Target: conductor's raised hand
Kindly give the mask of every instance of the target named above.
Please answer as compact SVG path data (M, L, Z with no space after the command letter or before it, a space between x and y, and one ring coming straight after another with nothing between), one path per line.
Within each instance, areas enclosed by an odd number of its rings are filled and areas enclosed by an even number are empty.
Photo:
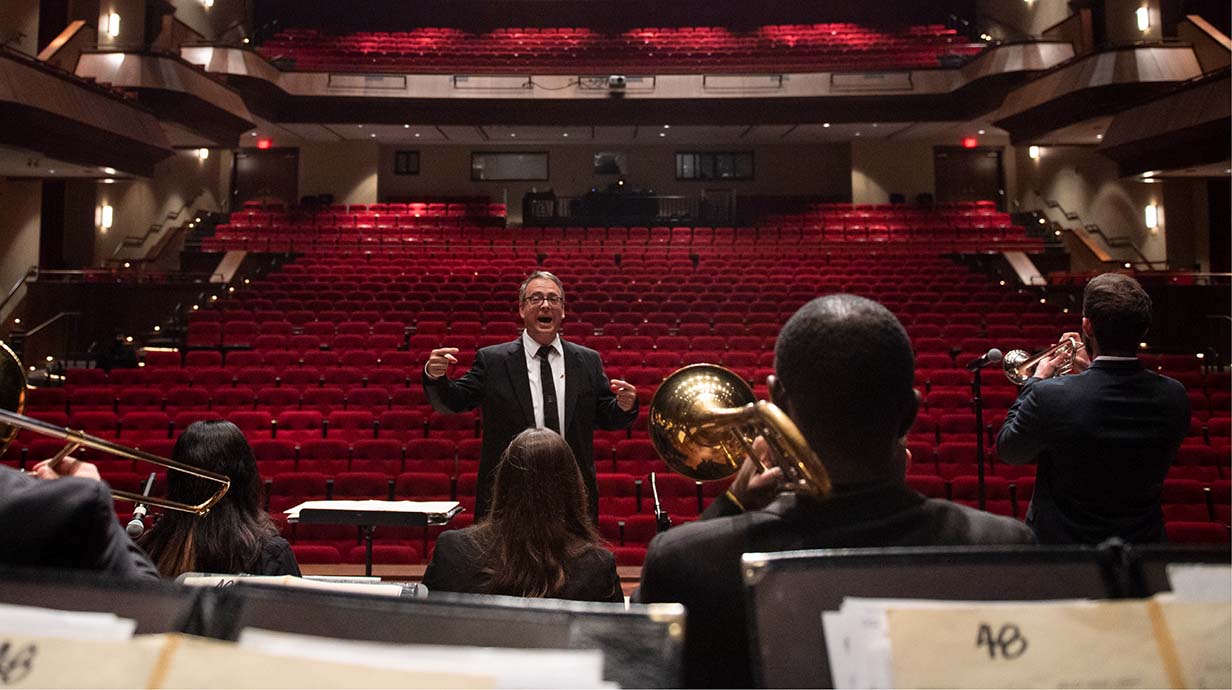
M440 378L446 374L451 366L457 363L457 359L455 355L459 352L459 348L439 348L431 351L425 367L425 372L428 378L435 380Z
M637 401L637 392L635 386L622 380L616 379L610 379L610 388L616 397L618 407L627 413L633 409Z

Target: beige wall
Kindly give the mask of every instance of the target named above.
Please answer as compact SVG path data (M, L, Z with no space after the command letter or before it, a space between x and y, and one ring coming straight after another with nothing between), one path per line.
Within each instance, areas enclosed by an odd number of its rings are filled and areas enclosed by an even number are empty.
M38 34L39 0L3 0L0 4L0 33L19 32L24 35L19 39L7 45L12 48L29 55L37 55L38 48L37 44Z
M1169 211L1169 228L1166 237L1167 253L1170 266L1176 269L1210 271L1210 233L1214 230L1210 225L1207 179L1170 179L1156 185L1162 189L1164 205ZM1221 232L1227 232L1229 228L1221 228Z
M1033 162L1022 149L1016 155L1018 180L1016 201L1023 210L1045 209L1043 199L1056 200L1065 210L1078 213L1082 223L1097 224L1110 236L1129 236L1148 259L1162 262L1167 256L1166 234L1169 226L1162 185L1119 178L1115 164L1089 147L1041 147L1041 158ZM1159 205L1159 227L1153 232L1144 225L1144 208L1150 201ZM1133 259L1132 251L1127 249L1109 249L1114 258ZM1063 221L1058 211L1048 209L1047 216L1052 220ZM1076 227L1077 221L1067 222L1066 227Z
M1146 40L1155 41L1162 39L1162 20L1159 0L1106 0L1106 39L1109 43L1123 44ZM1146 32L1138 30L1135 12L1140 7L1147 7L1149 11L1150 26Z
M346 142L342 143L308 144L299 146L299 166L298 193L300 197L309 195L332 194L336 204L368 204L378 202L378 186L377 171L381 153L380 147L376 144ZM392 175L392 153L389 166ZM436 192L442 194L451 192Z
M176 7L175 18L210 40L217 40L222 33L235 22L244 22L246 18L244 6L248 3L238 0L215 0L213 7L206 9L201 0L173 0L171 4Z
M0 300L17 283L30 267L38 264L42 191L42 182L37 180L27 181L11 180L0 177L0 206L4 211L0 216ZM4 322L15 304L23 297L19 293L0 314L0 322Z
M616 146L594 145L558 146L494 146L476 147L454 146L400 147L382 146L380 153L379 198L449 195L486 195L494 201L508 203L511 222L521 222L521 198L527 191L551 189L560 196L578 196L595 187L604 189L619 176L593 174L593 155L603 151L624 152L627 158L627 172L623 177L634 188L652 189L659 195L698 196L711 189L731 190L735 195L827 195L844 198L851 194L849 170L851 163L849 148L844 144L802 144L791 146L729 146L720 148L688 145L662 146ZM700 150L752 150L754 154L754 179L749 181L678 181L675 176L675 156L677 152ZM488 151L545 151L549 153L549 181L482 182L470 180L470 158L473 150ZM402 148L420 151L420 176L398 176L393 174L394 153ZM301 194L315 193L304 187L301 172ZM301 149L301 171L305 166Z
M110 231L97 230L94 254L95 263L100 265L113 254L126 236L145 236L150 226L156 223L166 226L176 221L167 219L168 213L179 213L186 206L197 209L214 211L223 210L228 194L232 155L229 151L214 149L206 161L201 161L194 150L179 150L171 157L157 164L154 177L117 181L113 184L97 184L97 205L108 203L113 207L114 221ZM179 258L169 251L162 259L173 267ZM146 246L151 248L158 236L148 238Z
M852 143L851 178L852 199L855 204L889 204L889 194L902 193L908 202L912 202L919 193L934 193L935 185L933 158L933 141L919 141L867 140Z
M1021 35L1038 36L1050 27L1062 21L1072 14L1066 0L980 0L977 4L977 14L981 20L979 29L988 33L997 39L1015 38Z

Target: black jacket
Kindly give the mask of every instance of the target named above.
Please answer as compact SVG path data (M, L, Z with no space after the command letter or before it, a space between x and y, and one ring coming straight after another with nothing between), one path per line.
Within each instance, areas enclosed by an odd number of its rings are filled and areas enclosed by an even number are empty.
M535 424L530 387L523 345L521 338L514 341L479 349L469 372L455 381L444 377L434 381L423 375L424 394L438 412L463 412L482 405L483 437L476 495L475 519L485 515L489 506L495 469L501 454L517 434ZM561 340L565 362L565 407L564 436L576 458L588 491L591 515L597 522L598 498L593 455L593 431L596 426L603 429L618 429L630 427L639 412L636 406L629 413L620 409L603 369L599 354L593 350Z
M1189 426L1190 410L1185 388L1177 381L1146 369L1137 361L1096 360L1083 374L1046 379L1029 378L1008 413L997 440L998 459L1009 464L1037 463L1037 476L1027 521L1043 544L1097 543L1114 536L1133 543L1165 541L1160 497L1163 481Z
M926 499L900 483L844 492L840 490L822 502L785 493L763 510L711 518L738 510L723 496L707 509L703 520L678 526L656 536L650 543L636 600L642 602L681 602L688 608L683 672L685 687L753 687L747 614L740 568L742 553L806 549L944 545L1027 544L1035 540L1024 524L946 501Z
M92 570L127 578L158 579L157 571L144 553L129 538L117 520L109 487L106 483L87 479L71 478L40 480L0 465L0 564Z
M429 591L443 591L473 593L485 593L489 578L482 572L485 560L482 548L475 536L478 525L445 532L438 538L432 560L427 567L422 582ZM564 565L566 580L564 588L555 598L584 601L623 602L623 592L617 572L613 553L597 547L587 551Z

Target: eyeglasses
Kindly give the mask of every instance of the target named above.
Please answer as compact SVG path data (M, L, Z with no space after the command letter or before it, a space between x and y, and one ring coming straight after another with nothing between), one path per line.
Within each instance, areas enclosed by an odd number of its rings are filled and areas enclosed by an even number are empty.
M546 301L550 306L555 307L560 306L563 302L563 298L556 295L545 296L540 294L536 294L525 298L525 302L536 307L542 306Z

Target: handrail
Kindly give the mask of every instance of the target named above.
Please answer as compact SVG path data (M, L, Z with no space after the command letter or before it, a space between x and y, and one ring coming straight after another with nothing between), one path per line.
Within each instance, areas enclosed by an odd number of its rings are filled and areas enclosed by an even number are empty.
M135 279L131 282L159 282L150 279L155 276L163 279L167 282L194 284L211 281L216 278L222 279L222 274L215 272L171 272L164 274L152 274L133 272L127 273L121 270L106 268L96 268L92 269L81 269L39 270L37 277L46 277L50 278L63 277L86 277L92 275L105 275L119 277L131 277Z
M38 333L45 328L50 326L65 317L70 316L81 316L82 312L65 311L58 313L42 323L27 331L24 335L28 338Z
M193 208L204 193L203 189L191 200L187 202L174 212L168 211L165 215L162 223L151 223L144 235L126 235L116 246L108 260L113 261L136 261L141 262L157 260L161 255L162 247L153 257L149 256L122 259L118 256L122 250L128 247L143 247L152 235L160 232L165 228L164 223L168 221L177 221L184 211Z
M48 61L81 30L85 27L85 20L74 20L68 24L64 30L59 34L37 55L37 59L44 62Z
M0 312L2 312L9 302L24 285L30 280L32 276L36 277L38 272L38 266L31 266L18 282L9 290L4 298L0 303Z
M1185 15L1185 20L1193 24L1196 28L1227 49L1232 50L1232 40L1207 21L1201 16L1195 14Z
M1111 236L1104 232L1099 225L1092 223L1085 223L1076 212L1067 211L1058 201L1045 198L1039 190L1033 190L1035 194L1047 207L1056 209L1062 213L1066 220L1077 221L1088 234L1095 234L1101 237L1109 248L1130 248L1138 258L1138 262L1132 262L1146 265L1150 270L1167 270L1167 261L1158 262L1148 259L1130 237L1122 235ZM1110 258L1106 259L1100 257L1097 252L1096 257L1104 263L1124 263L1124 261ZM1075 229L1058 224L1062 229L1073 233ZM1157 264L1163 267L1157 269Z

